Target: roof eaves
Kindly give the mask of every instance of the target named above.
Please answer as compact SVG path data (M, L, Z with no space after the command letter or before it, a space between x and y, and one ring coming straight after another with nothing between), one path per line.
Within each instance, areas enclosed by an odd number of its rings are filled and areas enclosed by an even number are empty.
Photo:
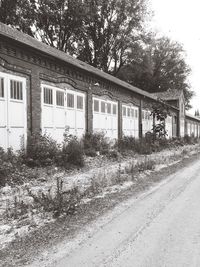
M0 23L0 34L18 42L25 45L44 53L48 55L58 59L74 66L78 68L93 74L101 78L105 79L125 88L138 94L146 97L150 99L157 100L157 98L153 96L149 93L131 85L121 80L94 67L86 63L74 58L71 56L61 51L47 45L39 41L28 35L18 31L2 23Z

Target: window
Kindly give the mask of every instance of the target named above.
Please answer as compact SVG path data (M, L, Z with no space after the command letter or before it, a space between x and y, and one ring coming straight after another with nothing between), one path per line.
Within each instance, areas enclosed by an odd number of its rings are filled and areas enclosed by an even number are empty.
M138 112L139 111L135 110L135 118L139 117L138 116Z
M127 108L127 116L130 117L130 108Z
M0 78L0 97L3 98L4 98L4 79L2 78Z
M83 107L83 96L77 96L77 109L81 109L82 111Z
M134 109L131 109L131 117L135 118L134 117Z
M117 113L117 108L116 104L113 104L113 115L116 115Z
M49 104L52 105L53 103L53 94L52 89L48 88L44 88L44 102L45 104Z
M110 114L111 114L111 104L109 103L107 103L107 113Z
M174 116L174 124L177 124L177 118L178 117Z
M56 105L59 106L64 106L64 92L60 91L56 91Z
M123 116L126 116L126 107L123 107L122 110Z
M10 98L13 99L19 100L23 100L23 93L22 86L22 82L14 80L10 80Z
M102 101L101 104L101 112L104 113L105 113L105 102Z
M99 112L99 101L98 100L94 100L93 104L94 102L94 110L95 112Z
M74 95L70 93L67 93L67 107L74 108Z

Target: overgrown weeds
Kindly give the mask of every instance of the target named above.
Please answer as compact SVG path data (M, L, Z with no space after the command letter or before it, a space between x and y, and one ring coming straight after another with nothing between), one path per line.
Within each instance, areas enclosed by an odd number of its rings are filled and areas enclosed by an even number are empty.
M57 192L53 193L50 188L47 192L39 191L37 194L32 192L28 187L27 189L28 195L33 198L34 203L33 205L38 208L41 208L43 212L51 212L53 213L53 217L58 217L62 214L71 214L75 213L76 209L79 204L81 199L81 195L77 187L64 191L63 188L63 182L61 179L57 178L57 182L56 191Z
M106 138L104 133L102 132L99 132L95 133L87 133L83 136L82 140L85 154L89 156L93 156L97 155L97 152L101 154L107 154L109 151L111 146L109 141L108 138Z

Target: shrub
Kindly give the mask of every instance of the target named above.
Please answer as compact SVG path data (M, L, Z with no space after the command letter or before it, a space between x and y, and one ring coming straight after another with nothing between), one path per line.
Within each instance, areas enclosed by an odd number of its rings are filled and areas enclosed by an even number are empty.
M135 151L140 154L144 154L145 155L150 154L154 151L153 147L153 143L149 142L148 139L144 138L141 139L136 141L135 147Z
M96 150L92 148L89 148L84 150L85 155L91 157L95 157L97 155Z
M97 132L99 133L87 133L83 136L82 140L85 152L86 150L87 152L92 150L97 152L98 150L101 154L102 152L110 149L110 144L107 138L106 138L104 133L100 132L101 133Z
M118 147L119 151L134 150L135 150L136 141L134 137L130 136L125 136L125 134L122 138L116 141L116 146Z
M12 149L7 149L9 150L5 151L0 146L0 186L4 186L8 181L8 179L10 180L14 179L17 175L19 171L22 167L21 157L17 156L13 151Z
M69 143L64 143L63 146L61 153L61 158L62 160L57 163L66 168L70 166L71 165L75 165L81 167L85 166L84 165L84 152L83 147L80 141L78 141L76 137L71 137L71 139L67 142ZM60 157L59 158L60 160Z
M45 134L44 135L36 133L29 137L27 148L26 150L22 150L21 153L24 163L31 167L40 166L46 166L54 164L55 160L57 157L59 153L59 147L56 141L55 141L49 136Z

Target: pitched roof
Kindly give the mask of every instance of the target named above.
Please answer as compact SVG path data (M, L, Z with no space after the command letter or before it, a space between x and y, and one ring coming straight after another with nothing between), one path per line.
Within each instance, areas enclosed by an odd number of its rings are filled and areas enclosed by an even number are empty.
M125 88L129 90L152 99L156 100L157 98L151 94L138 88L131 85L123 81L92 66L86 63L74 58L75 57L70 56L63 52L45 44L37 40L30 36L12 28L11 27L0 22L0 38L2 37L1 36L9 38L17 42L25 45L41 52L49 56L51 56L76 67L83 70L95 75L96 76L105 79Z
M200 117L197 117L188 113L186 113L186 118L192 119L196 121L200 122Z
M183 92L182 90L176 89L173 90L171 89L166 90L168 91L160 92L153 93L151 94L158 98L160 98L164 100L178 100L182 94Z

